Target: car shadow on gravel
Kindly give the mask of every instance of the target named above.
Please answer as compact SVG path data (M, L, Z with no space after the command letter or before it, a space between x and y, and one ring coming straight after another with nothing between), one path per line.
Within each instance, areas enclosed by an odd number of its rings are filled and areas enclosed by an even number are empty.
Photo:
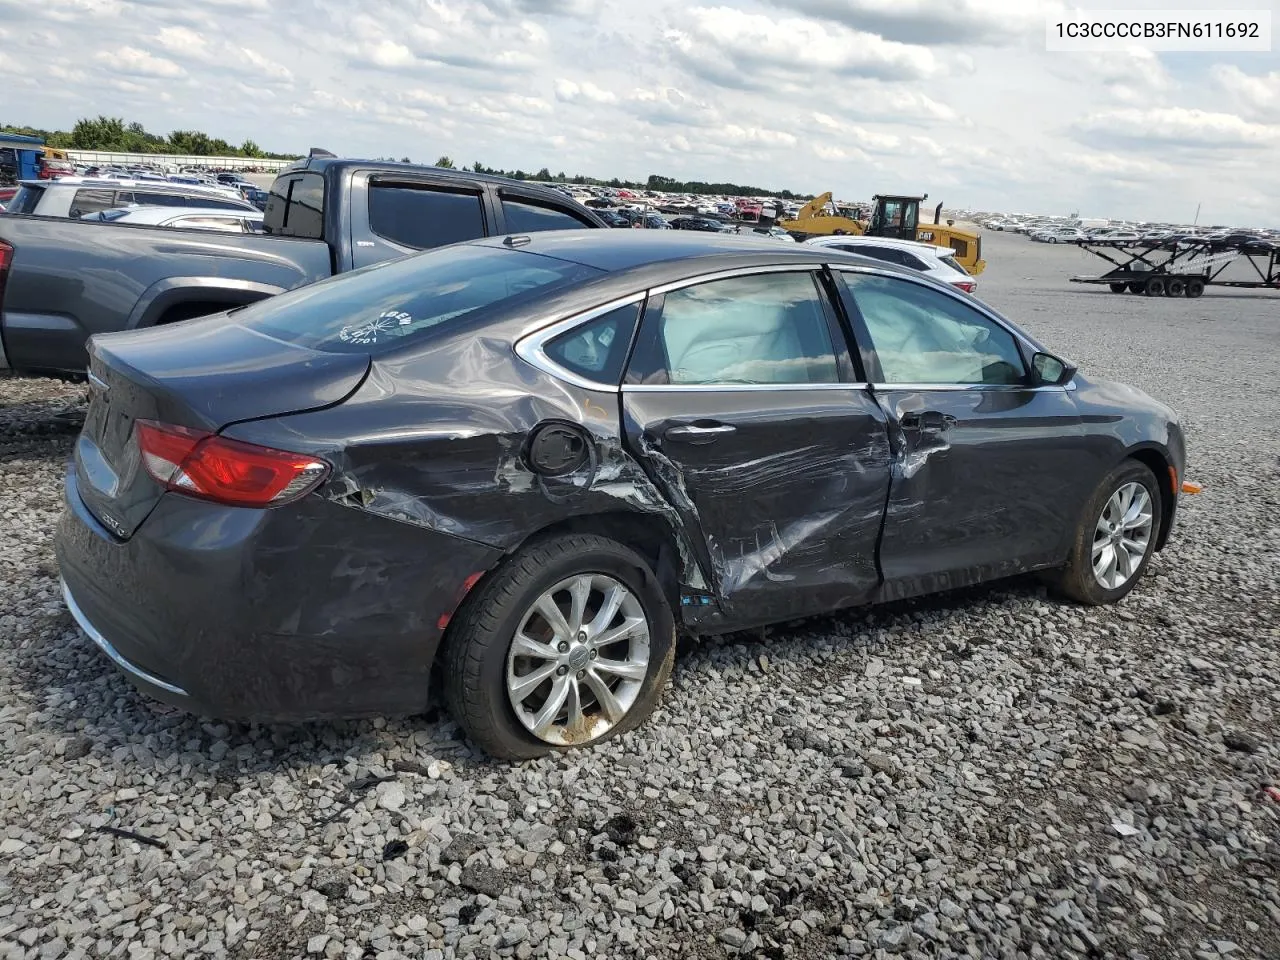
M141 779L176 760L194 776L225 780L363 760L397 746L396 752L470 766L478 776L495 763L471 748L442 708L434 705L418 716L288 724L233 723L192 715L144 696L83 636L61 604L51 604L33 618L32 631L11 656L17 695L27 701L28 716L42 729L52 753L74 752L108 757L125 780ZM687 670L705 670L707 660L694 654L744 643L778 663L803 656L806 644L817 634L842 636L851 645L876 646L875 634L926 614L936 615L1044 591L1036 577L1022 577L950 592L783 623L758 631L728 634L680 644L675 681ZM51 562L38 571L56 587L56 570Z
M785 662L792 653L800 654L813 636L823 634L843 637L849 645L875 646L877 641L860 642L857 635L872 635L926 615L944 615L984 604L997 604L1012 598L1026 599L1045 596L1045 584L1037 574L1028 574L943 592L782 622L762 628L694 639L682 637L678 648L677 671L692 662L687 655L696 651L743 644L755 645L772 660Z

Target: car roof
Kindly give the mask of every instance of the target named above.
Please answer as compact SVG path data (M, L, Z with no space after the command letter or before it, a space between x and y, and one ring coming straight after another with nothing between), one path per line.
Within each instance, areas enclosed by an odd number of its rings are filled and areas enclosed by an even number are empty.
M546 196L553 196L560 199L575 199L547 184L452 168L444 168L418 164L409 164L393 161L379 161L327 156L310 156L277 171L277 177L304 172L316 172L324 174L328 171L363 170L410 176L428 172L432 177L518 188Z
M805 241L805 245L816 246L831 246L843 243L863 244L904 249L920 253L927 253L936 257L954 256L955 251L949 247L922 242L906 240L898 238L851 235L815 237Z
M512 246L523 251L578 263L611 273L694 259L709 261L708 267L721 260L726 268L742 266L812 262L842 262L915 274L907 269L844 251L823 249L819 255L814 247L803 244L782 244L766 235L709 233L697 231L595 230L565 230L540 232L510 237L497 236L474 241L477 245Z
M151 190L158 188L178 194L195 195L206 194L214 198L240 199L236 191L203 184L192 184L169 181L164 179L150 180L141 180L129 178L108 178L75 176L59 178L55 180L21 180L21 185L44 187L82 187L145 188Z

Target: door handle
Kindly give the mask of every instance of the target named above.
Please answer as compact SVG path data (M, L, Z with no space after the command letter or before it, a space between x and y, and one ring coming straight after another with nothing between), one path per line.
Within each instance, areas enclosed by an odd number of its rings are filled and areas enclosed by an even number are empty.
M695 424L684 424L667 428L664 435L667 439L697 444L704 444L713 442L720 437L735 432L736 428L728 424L701 425Z

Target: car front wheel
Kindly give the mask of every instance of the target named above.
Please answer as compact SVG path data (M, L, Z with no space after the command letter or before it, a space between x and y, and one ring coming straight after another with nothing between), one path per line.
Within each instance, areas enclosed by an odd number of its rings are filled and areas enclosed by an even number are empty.
M1098 605L1116 602L1133 589L1150 561L1161 527L1161 494L1155 476L1146 465L1129 459L1111 472L1094 493L1076 530L1068 563L1057 575L1054 584L1058 592L1080 604Z
M654 711L671 670L675 650L673 613L650 567L640 556L620 543L596 536L570 535L539 542L513 555L467 599L451 627L442 660L443 688L449 710L472 742L497 759L523 759L543 755L553 750L593 744L636 727Z

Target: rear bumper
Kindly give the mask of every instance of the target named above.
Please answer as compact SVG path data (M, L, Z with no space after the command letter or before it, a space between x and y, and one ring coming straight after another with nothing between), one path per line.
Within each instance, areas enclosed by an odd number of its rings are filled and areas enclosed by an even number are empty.
M67 478L64 511L54 540L68 609L83 631L145 694L196 713L234 720L277 722L413 713L427 706L430 672L446 621L462 597L467 576L491 568L502 555L493 548L311 497L289 507L266 511L220 507L167 493L129 541L119 541L95 519L81 500L73 471Z
M69 612L79 627L94 644L141 689L154 697L192 709L194 705L186 690L151 674L125 657L112 644L93 624L77 603L64 578L60 583L64 600Z

